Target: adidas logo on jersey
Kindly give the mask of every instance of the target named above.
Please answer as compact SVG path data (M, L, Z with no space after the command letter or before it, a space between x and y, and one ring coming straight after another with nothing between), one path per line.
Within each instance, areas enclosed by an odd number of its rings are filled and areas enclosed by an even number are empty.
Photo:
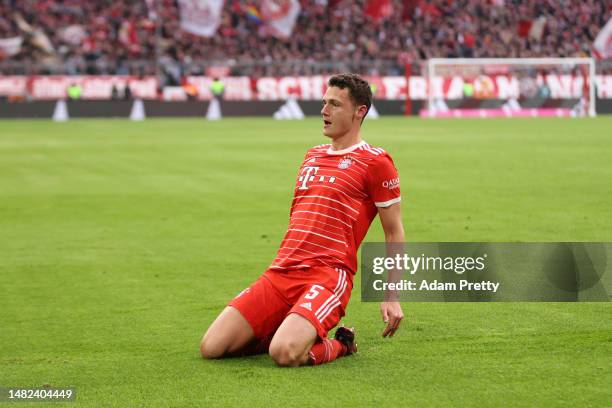
M312 311L312 307L311 302L305 302L299 305L299 306L304 308L310 311Z

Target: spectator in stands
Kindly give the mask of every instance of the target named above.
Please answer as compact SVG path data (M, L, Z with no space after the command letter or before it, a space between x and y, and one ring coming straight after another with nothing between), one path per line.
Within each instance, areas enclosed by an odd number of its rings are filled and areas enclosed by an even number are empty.
M376 23L364 11L363 0L331 0L323 1L301 0L301 10L291 39L283 40L262 36L257 22L247 18L246 6L260 4L252 0L226 0L218 35L212 38L199 37L180 30L178 2L174 0L119 2L104 0L90 2L79 0L24 0L18 1L0 1L0 39L25 34L25 26L32 28L19 53L10 57L11 62L37 62L37 71L77 74L146 74L164 73L167 84L179 86L182 75L201 71L202 65L231 60L234 74L269 75L329 73L341 70L359 71L364 73L403 74L407 60L412 65L432 57L572 57L588 55L591 44L600 29L610 17L611 8L607 0L493 0L489 1L459 0L392 0L393 12ZM146 4L157 4L153 11Z

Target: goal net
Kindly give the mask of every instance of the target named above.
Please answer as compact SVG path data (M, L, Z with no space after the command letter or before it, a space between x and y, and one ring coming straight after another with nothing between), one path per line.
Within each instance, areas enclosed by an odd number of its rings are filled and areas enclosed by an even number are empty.
M504 58L500 59L431 59L427 61L425 75L428 87L426 104L420 113L421 117L500 117L595 116L595 61L590 58Z

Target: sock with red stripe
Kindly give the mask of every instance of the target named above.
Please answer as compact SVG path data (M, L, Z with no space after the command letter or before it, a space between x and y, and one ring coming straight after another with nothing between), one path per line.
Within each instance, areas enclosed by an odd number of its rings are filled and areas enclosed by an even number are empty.
M327 338L314 344L309 353L309 361L311 365L317 365L327 363L345 355L348 348L339 341L335 339L327 339Z

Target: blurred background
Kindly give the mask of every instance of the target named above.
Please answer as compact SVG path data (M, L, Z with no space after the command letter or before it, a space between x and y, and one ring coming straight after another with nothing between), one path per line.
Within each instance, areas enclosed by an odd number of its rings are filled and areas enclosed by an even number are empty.
M533 108L556 108L555 115L586 114L597 99L600 113L611 110L606 101L612 97L612 3L605 0L276 0L134 0L130 1L28 0L0 0L0 98L11 102L67 99L98 100L137 98L147 101L208 101L217 96L228 114L268 115L278 111L279 105L232 107L228 101L320 101L328 75L340 72L357 72L371 80L381 114L422 114L424 110L465 112L470 109ZM431 70L427 62L434 58L471 58L476 64L467 68ZM528 64L532 58L590 58L593 66L573 61ZM484 58L525 58L519 65L483 63ZM297 107L308 116L317 112L311 105L300 102ZM503 90L498 77L510 78L511 91ZM444 77L436 92L432 76ZM6 108L4 116L17 115L19 110ZM145 110L164 109L158 104Z

